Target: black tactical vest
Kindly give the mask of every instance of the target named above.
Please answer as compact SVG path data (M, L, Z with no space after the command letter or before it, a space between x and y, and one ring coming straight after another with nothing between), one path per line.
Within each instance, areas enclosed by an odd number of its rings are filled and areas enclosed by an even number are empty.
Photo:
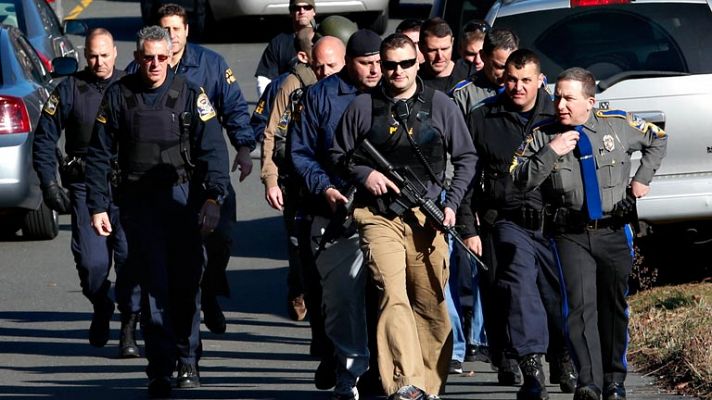
M408 167L421 181L426 182L432 180L424 161L428 163L435 175L439 178L446 167L445 146L442 136L432 125L432 105L434 90L428 87L424 87L414 100L409 100L410 111L407 121L415 147L408 138L402 123L397 121L392 110L392 102L382 93L376 90L372 97L372 126L367 135L370 142L398 169ZM423 160L417 154L418 150L423 154Z
M65 147L65 152L70 156L84 156L89 143L96 118L103 96L103 90L110 84L124 75L125 71L114 70L112 77L109 82L99 85L92 85L87 80L93 78L89 72L83 71L73 78L73 108L66 122L65 131L66 142Z
M181 128L181 115L187 100L188 92L185 78L181 75L176 75L166 93L151 106L145 104L142 97L129 88L130 82L121 83L122 94L126 103L126 109L123 114L121 124L124 128L124 133L120 141L119 161L123 182L134 182L141 181L149 184L172 185L186 180L188 172L186 166L190 153L189 129Z

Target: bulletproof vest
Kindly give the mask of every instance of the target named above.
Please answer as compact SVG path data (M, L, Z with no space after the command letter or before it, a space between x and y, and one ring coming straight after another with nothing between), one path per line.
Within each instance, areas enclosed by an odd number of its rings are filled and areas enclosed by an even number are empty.
M151 106L144 103L142 96L134 92L125 84L121 84L121 91L126 103L126 109L122 117L122 125L126 129L119 144L120 148L119 159L123 182L131 182L142 181L153 184L176 184L188 178L186 165L190 157L190 148L189 129L181 128L182 113L185 109L188 93L185 77L181 75L176 75L166 93ZM187 116L188 120L193 119Z
M427 162L435 175L440 177L445 168L445 146L441 135L432 125L432 105L434 90L428 87L423 87L422 91L412 103L410 107L407 123L411 137L415 145L409 140L403 124L396 119L392 107L392 103L381 93L376 92L372 97L372 125L367 135L370 142L398 169L409 168L421 181L426 182L432 180L428 168L423 161ZM423 157L418 156L417 152L421 152Z
M73 99L74 105L66 122L65 127L65 134L66 138L65 151L70 156L84 156L89 143L96 118L103 96L103 90L108 86L109 82L99 87L88 82L89 73L83 72L73 78L74 83L73 88ZM124 71L114 70L111 80L112 82L124 75Z

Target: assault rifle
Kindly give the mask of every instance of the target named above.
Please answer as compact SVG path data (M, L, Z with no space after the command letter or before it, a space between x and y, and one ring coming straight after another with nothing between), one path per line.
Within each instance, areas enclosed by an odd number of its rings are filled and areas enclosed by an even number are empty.
M465 244L460 236L453 227L443 224L444 215L442 210L430 199L426 197L427 188L423 184L407 167L403 169L406 176L402 175L368 140L364 138L359 146L369 155L376 164L378 169L394 182L400 191L399 197L405 200L404 202L397 198L390 208L397 213L405 211L407 204L418 205L427 218L440 230L447 234L464 249L472 260L476 261L478 266L483 270L488 270L488 268L475 253L470 250Z

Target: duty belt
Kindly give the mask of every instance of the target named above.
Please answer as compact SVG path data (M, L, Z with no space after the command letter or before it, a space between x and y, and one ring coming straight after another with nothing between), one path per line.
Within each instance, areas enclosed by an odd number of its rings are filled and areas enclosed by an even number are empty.
M623 221L610 215L604 215L600 219L590 220L585 213L565 208L554 208L546 210L546 223L551 225L555 232L562 233L582 233L586 231L595 231L603 229L618 229L624 225Z
M507 220L523 228L536 231L541 229L543 225L543 211L536 210L532 208L524 207L520 209L510 210L500 210L497 216L497 220Z

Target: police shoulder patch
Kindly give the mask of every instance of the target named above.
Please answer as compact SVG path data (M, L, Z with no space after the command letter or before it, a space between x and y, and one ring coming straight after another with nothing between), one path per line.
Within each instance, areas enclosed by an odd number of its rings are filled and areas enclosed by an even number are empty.
M59 104L59 98L56 93L52 93L43 108L43 111L49 115L54 116L57 110L57 108Z
M203 121L207 121L216 116L216 113L207 95L203 92L199 94L197 99L196 106L199 118Z
M260 99L254 111L255 114L261 115L263 114L266 101L264 99Z
M237 81L230 67L225 70L225 78L228 85L230 85Z

